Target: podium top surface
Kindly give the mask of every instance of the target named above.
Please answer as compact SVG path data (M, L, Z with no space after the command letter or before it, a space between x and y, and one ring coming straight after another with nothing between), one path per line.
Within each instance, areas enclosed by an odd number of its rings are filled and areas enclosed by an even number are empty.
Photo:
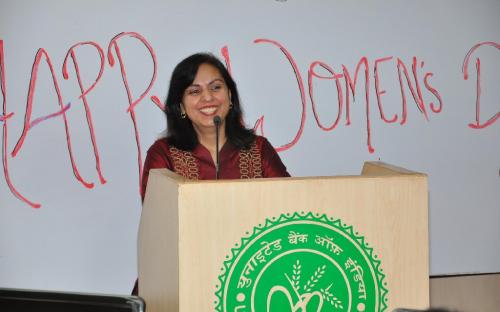
M189 184L212 183L220 183L227 182L231 183L238 182L261 181L292 180L299 180L301 181L306 180L331 179L367 178L374 177L372 178L382 177L386 178L393 177L409 176L416 177L426 177L426 174L409 170L404 168L378 161L366 161L364 164L360 175L325 176L303 177L270 178L264 179L235 179L213 180L193 180L185 178L167 169L152 169L151 174L159 174L173 180L179 184Z

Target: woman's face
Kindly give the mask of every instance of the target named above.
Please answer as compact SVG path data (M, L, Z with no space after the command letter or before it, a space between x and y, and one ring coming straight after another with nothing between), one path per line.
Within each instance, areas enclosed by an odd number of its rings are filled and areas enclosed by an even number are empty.
M195 130L198 134L205 129L214 127L213 119L217 114L222 120L221 126L224 127L225 123L225 119L228 113L231 100L231 94L222 76L217 68L209 64L201 64L198 69L197 73L194 80L190 86L188 86L184 92L182 103L182 108L192 123Z

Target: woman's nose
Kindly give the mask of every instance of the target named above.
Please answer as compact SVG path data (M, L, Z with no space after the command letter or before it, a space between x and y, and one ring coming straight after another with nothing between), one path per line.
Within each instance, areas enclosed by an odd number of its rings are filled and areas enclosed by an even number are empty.
M205 101L211 101L213 99L213 95L211 91L212 90L207 89L203 91L202 95L202 99Z

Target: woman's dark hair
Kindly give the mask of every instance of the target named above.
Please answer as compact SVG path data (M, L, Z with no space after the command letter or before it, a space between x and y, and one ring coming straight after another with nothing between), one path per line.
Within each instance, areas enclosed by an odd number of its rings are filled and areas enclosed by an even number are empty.
M167 119L167 139L170 144L180 149L190 151L194 149L198 143L198 137L189 118L181 118L181 104L185 90L191 85L194 80L200 65L205 64L211 65L218 69L230 91L232 104L225 121L225 129L227 140L240 149L249 149L251 144L255 138L253 130L246 128L243 123L242 113L236 84L225 67L220 60L213 55L208 53L198 53L188 57L180 62L175 68L172 74L165 106L165 111Z

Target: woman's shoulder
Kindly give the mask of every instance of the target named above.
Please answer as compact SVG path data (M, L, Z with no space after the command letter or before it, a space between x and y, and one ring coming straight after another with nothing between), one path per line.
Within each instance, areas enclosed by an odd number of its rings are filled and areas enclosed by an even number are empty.
M262 136L256 136L254 143L260 151L263 169L263 177L289 177L290 175L287 171L285 166L281 160L275 148L271 144L268 139Z
M272 147L271 143L270 143L266 137L258 135L256 135L254 140L254 144L258 147L261 148L265 147L264 148Z
M149 147L148 152L167 151L168 151L169 147L168 139L164 137L158 139Z
M266 156L273 156L273 157L278 154L275 148L269 141L266 137L258 135L256 135L256 136L253 143L252 142L252 146L258 150L263 157Z
M268 144L268 140L263 136L259 135L255 135L254 141L253 143L258 145L262 145L262 144L267 142Z
M170 169L171 165L171 153L169 144L167 138L160 138L153 143L148 150L146 156L144 165L144 169L145 173L151 169L161 168L165 168Z

